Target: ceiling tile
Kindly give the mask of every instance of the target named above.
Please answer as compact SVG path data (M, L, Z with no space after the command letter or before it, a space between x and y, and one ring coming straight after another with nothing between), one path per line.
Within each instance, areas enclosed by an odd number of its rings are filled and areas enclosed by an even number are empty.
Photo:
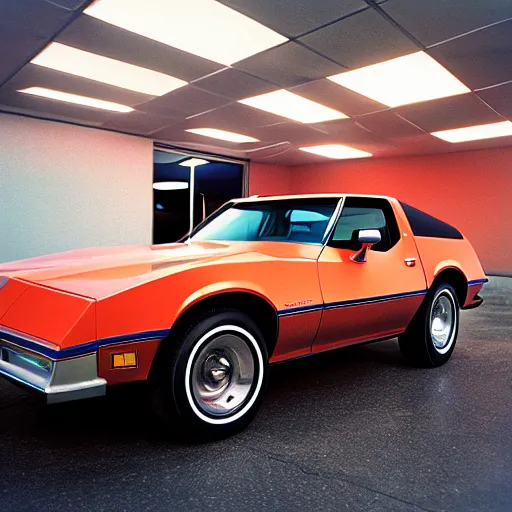
M375 151L374 156L379 157L386 157L406 155L415 155L439 153L448 151L449 149L443 141L426 133L416 134L416 135L393 140L387 145Z
M79 95L86 96L130 106L134 106L153 98L152 96L109 85L99 82L79 77L32 64L28 64L19 72L8 83L4 85L4 89L10 91L16 91L20 89L35 86L42 87Z
M160 129L169 124L169 120L163 117L135 111L126 114L122 116L118 116L106 122L102 125L103 127L138 134L148 134Z
M89 0L44 0L46 1L57 5L67 9L73 10L77 10L91 3L91 1Z
M346 120L341 120L315 124L315 128L324 132L324 135L321 139L323 143L338 143L356 147L364 150L366 145L381 145L387 142L384 134L378 133L374 133L362 126L355 120L348 119Z
M301 34L331 21L369 7L364 0L318 0L314 1L308 0L220 0L220 2L242 13L272 29L288 37Z
M512 82L507 83L493 88L480 91L476 94L494 109L502 115L512 121Z
M511 63L512 47L512 20L511 20L448 42L430 49L428 52L466 85L472 89L482 88L506 82L512 80L512 67Z
M312 143L323 140L326 134L321 131L317 130L312 126L299 123L286 121L284 122L252 130L253 135L263 141L286 141L295 144L305 144Z
M512 3L508 0L390 0L381 7L401 25L426 46L443 41L493 23L512 17Z
M262 136L261 129L249 126L245 122L244 124L231 122L227 123L224 123L215 119L207 121L201 118L205 116L199 116L185 120L183 127L184 130L204 128L211 128L223 130L230 132L248 136L259 140L265 140L265 136ZM211 143L220 142L223 140L196 134L190 133L191 137L193 135L195 140L206 142L210 141ZM243 143L241 147L249 146L253 143ZM218 111L214 111L209 114L213 114ZM238 143L234 143L236 147Z
M307 35L298 40L324 55L349 68L357 68L372 64L411 53L419 48L377 12L373 10L367 10Z
M25 112L44 118L57 119L66 119L72 122L78 122L86 124L97 124L105 122L117 115L121 116L127 114L108 112L103 110L81 106L54 100L13 92L0 90L0 110L4 104L8 107L22 108Z
M306 165L318 163L325 163L332 160L321 156L301 151L292 147L279 148L267 149L250 153L251 162L265 163L269 164L293 166L302 165ZM318 179L322 179L320 174Z
M357 122L366 129L380 136L391 139L406 137L410 137L423 134L424 132L420 129L390 110L370 114L357 118Z
M322 57L294 42L290 42L234 64L235 68L245 71L282 87L290 87L338 73L343 72L344 68Z
M162 127L158 129L151 134L154 139L171 141L174 140L178 140L185 137L187 132L184 131L185 126L182 120L177 122L173 122Z
M201 135L185 131L179 135L180 141L186 141L192 143L197 146L198 145L211 148L209 151L218 152L218 148L226 148L243 153L247 150L261 145L260 141L242 144L229 141L202 136Z
M227 68L194 82L195 87L233 99L238 100L276 90L276 86L253 76L233 68Z
M70 46L168 74L186 81L191 81L220 70L223 66L122 29L101 21L93 17L84 15L77 19L56 38L57 41Z
M378 158L448 153L461 151L503 147L504 146L512 146L512 137L501 138L501 142L497 139L492 139L460 144L452 144L444 142L427 134L405 138L386 145L361 146L359 149L368 151ZM296 148L290 147L287 151L267 150L258 151L250 153L251 161L292 166L319 163L325 163L335 161L330 159L300 151Z
M512 137L456 144L441 141L425 132L500 121L501 117L493 110L512 119L512 67L509 62L512 51L512 22L505 22L440 44L436 43L512 16L512 0L389 0L381 6L423 44L433 45L428 52L469 87L486 89L473 93L391 109L326 80L326 76L417 51L417 47L364 0L220 0L228 5L286 36L297 36L310 31L297 42L292 41L244 60L228 68L118 28L88 16L80 16L56 39L65 44L175 76L193 84L157 98L28 64L0 89L0 110L10 111L143 135L180 146L264 162L291 165L330 161L324 158L299 151L297 147L326 143L337 143L368 151L379 157L449 152L512 145ZM7 51L0 53L0 82L18 70L35 55L87 0L19 0L0 3L0 43ZM236 100L269 92L280 87L349 115L350 119L304 125L240 104ZM114 113L16 93L17 89L31 86L48 87L125 104L138 109L130 113ZM260 142L241 145L189 133L184 130L196 127L218 128L259 138ZM501 86L486 88L507 81Z
M229 131L250 135L248 129L266 126L283 122L283 118L239 103L233 103L215 110L196 116L187 120L187 127L205 127L223 129Z
M6 1L0 2L0 32L6 29L13 28L22 28L28 32L43 37L53 37L57 31L72 15L70 11L52 3L39 0L16 0L14 1Z
M0 84L17 71L44 47L55 34L61 26L69 20L73 13L54 4L45 2L41 0L18 0L0 2L0 48Z
M209 139L184 131L183 126L181 125L172 124L151 134L152 139L159 142L163 142L185 149L203 151L241 158L246 158L245 147L241 148L239 144L221 140Z
M315 101L346 114L350 117L368 113L388 108L388 107L356 93L348 89L341 87L330 80L325 79L321 79L291 88L290 91L308 99Z
M176 112L180 112L188 116L208 111L219 107L228 104L231 100L200 90L188 85L164 95L148 101L139 105L138 110L154 113L160 115L166 115L175 116Z
M50 114L28 109L0 104L0 113L6 113L11 114L31 117L39 119L68 123L69 124L75 124L86 127L96 128L100 128L105 119L89 120L80 119L69 115L61 115L55 112Z
M10 49L7 51L0 51L0 85L17 71L27 62L45 45L46 41L39 36L35 36L27 32L23 29L18 29L9 27L5 28L0 25L0 47Z
M404 106L396 109L396 112L424 130L429 132L457 128L467 126L503 121L504 120L476 96L472 93Z

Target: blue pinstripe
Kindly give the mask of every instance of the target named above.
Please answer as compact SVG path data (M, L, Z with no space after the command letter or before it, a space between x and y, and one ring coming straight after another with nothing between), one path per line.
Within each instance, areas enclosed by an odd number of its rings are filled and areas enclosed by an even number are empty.
M329 309L333 309L345 307L354 306L372 303L382 302L423 295L427 294L427 290L419 290L417 291L400 293L381 296L377 296L359 299L341 301L322 304L316 304L280 310L278 312L278 316L286 316L320 310Z
M61 350L55 350L27 339L20 335L16 335L0 331L0 337L21 347L38 353L51 359L56 360L65 359L84 355L96 352L100 347L125 343L165 338L168 334L170 329L161 329L105 338Z
M0 331L0 337L21 347L35 352L55 360L66 359L96 352L100 347L104 346L165 338L171 329L160 329L104 338L91 342L60 350L55 350L35 342L22 336ZM423 295L427 294L427 290L419 290L417 291L409 292L351 300L341 301L322 304L315 304L284 309L277 311L279 317L329 309L333 309L388 301ZM472 280L468 282L468 286L487 283L489 279L485 279Z

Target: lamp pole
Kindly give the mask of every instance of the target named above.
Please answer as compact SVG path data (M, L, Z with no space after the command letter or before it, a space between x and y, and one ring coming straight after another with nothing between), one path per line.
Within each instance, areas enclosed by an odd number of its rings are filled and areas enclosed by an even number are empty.
M190 171L189 196L189 233L192 232L194 225L194 205L195 183L195 168L200 165L203 165L209 163L208 161L202 159L194 158L190 158L178 164L182 166L189 167Z
M190 192L189 207L189 233L191 233L193 229L194 225L194 203L195 181L195 165L190 165L190 183L189 188Z

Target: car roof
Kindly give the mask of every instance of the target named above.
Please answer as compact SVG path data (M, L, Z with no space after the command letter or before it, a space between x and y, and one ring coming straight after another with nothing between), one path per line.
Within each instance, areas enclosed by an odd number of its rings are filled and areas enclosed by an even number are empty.
M288 195L255 195L243 198L235 199L233 201L238 203L277 200L284 200L324 198L340 199L347 196L354 197L379 198L390 199L395 199L390 197L379 195L357 194L344 193L334 194L329 194L325 193L323 194L310 194Z

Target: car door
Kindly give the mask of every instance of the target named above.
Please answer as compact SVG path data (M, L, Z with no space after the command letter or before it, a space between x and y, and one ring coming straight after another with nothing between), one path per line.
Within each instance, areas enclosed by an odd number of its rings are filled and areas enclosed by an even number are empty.
M312 347L312 351L321 351L338 346L396 335L404 330L416 312L426 292L425 278L412 233L398 206L383 198L347 197L344 202L342 211L329 240L318 259L319 278L324 302L324 308L320 326ZM368 251L364 262L358 262L351 259L363 246L358 240L359 229L378 229L382 239Z

